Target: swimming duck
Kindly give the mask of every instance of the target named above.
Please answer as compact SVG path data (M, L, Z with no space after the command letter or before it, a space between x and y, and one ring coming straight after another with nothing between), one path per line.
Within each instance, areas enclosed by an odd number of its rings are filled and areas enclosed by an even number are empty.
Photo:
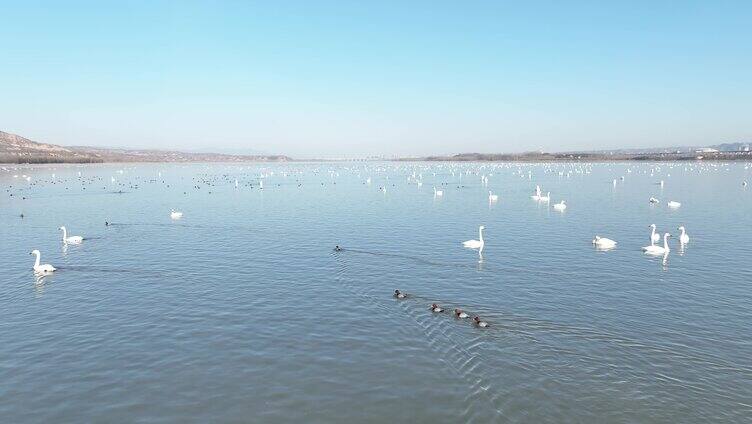
M474 322L476 326L484 328L489 326L490 325L486 322L481 320L480 317L476 316L474 318Z
M336 245L334 249L336 251L340 251L343 249L338 245Z
M456 309L454 309L454 313L457 318L466 318L469 316L465 312L458 308Z
M437 313L439 313L444 312L444 309L440 307L435 303L434 302L431 306L431 311Z
M399 299L403 299L407 297L407 294L403 293L399 290L398 289L394 291L394 293L393 297Z

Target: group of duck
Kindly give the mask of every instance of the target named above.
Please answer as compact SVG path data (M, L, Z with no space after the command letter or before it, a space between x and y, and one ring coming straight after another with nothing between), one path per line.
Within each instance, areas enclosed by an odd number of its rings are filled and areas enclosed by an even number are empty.
M473 323L476 327L483 328L489 327L490 325L488 322L484 321L478 316L474 316ZM468 314L459 308L455 308L453 311L455 318L459 319L463 319L470 318ZM408 298L409 295L397 289L394 292L393 297L396 299L403 300ZM429 309L434 313L444 313L445 309L435 303L432 303Z

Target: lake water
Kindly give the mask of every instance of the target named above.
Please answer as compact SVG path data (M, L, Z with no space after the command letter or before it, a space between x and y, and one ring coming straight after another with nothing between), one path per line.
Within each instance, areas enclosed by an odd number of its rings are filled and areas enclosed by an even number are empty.
M294 163L290 164L137 164L6 167L0 169L0 421L10 423L51 422L269 422L344 423L387 422L662 423L751 422L752 414L752 191L741 183L752 178L750 165L717 163L609 164ZM668 258L644 256L651 224L674 235ZM448 313L431 313L431 302L483 317L491 326L483 330ZM44 278L34 277L32 248L59 270ZM486 225L483 258L460 244L477 237L480 224ZM590 242L596 234L617 240L616 250L598 252ZM80 245L62 245L60 226L87 239ZM529 198L537 183L552 194L550 205ZM685 225L691 241L681 250L676 227ZM551 206L564 198L569 208L560 213ZM411 294L406 300L392 298L395 288ZM181 220L170 219L171 208L184 212ZM683 203L679 209L668 209L669 199ZM501 197L489 204L488 189ZM432 186L445 192L434 197ZM662 202L651 206L651 195Z

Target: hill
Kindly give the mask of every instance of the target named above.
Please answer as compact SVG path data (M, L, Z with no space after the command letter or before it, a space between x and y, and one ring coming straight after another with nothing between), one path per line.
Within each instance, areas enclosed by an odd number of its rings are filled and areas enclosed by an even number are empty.
M91 163L114 162L240 162L263 161L290 161L290 157L279 155L240 155L209 153L193 153L164 150L155 150L117 149L81 146L62 146L36 142L25 138L18 135L0 131L0 163Z

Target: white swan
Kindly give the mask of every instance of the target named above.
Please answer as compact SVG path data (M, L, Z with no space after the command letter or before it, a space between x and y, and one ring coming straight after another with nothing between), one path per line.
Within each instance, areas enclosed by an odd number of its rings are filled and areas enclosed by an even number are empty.
M650 237L651 245L653 245L660 240L660 236L656 231L656 224L652 224L648 227L651 228L651 235Z
M678 229L681 233L679 239L681 244L685 244L689 242L689 237L687 234L684 226L679 226Z
M434 192L434 196L443 196L444 193L443 190L437 190L435 186L433 188Z
M536 185L535 194L531 196L532 199L537 201L540 200L541 196L541 190L539 185Z
M652 204L656 204L660 203L660 201L654 197L650 197L649 202Z
M642 249L645 254L656 255L663 255L667 254L670 250L668 244L668 238L672 236L668 233L664 233L664 245L662 246L652 245L643 247Z
M666 204L671 208L678 208L682 205L680 204L682 203L674 201L670 201Z
M596 235L594 239L592 241L593 244L595 244L597 248L606 249L613 248L616 246L617 242L613 240Z
M170 218L175 220L183 218L182 217L184 212L176 211L173 209L172 209L170 214Z
M82 243L84 237L80 236L72 236L68 237L67 235L67 231L65 226L61 226L58 230L62 230L63 234L62 239L63 243L70 244L78 244Z
M493 192L489 190L489 200L490 202L494 202L498 201L499 196L492 193Z
M41 256L40 251L36 249L29 253L36 256L35 262L33 268L34 272L38 274L46 274L54 272L56 268L49 264L40 264L40 258Z
M546 196L539 196L537 200L541 201L542 202L549 202L550 200L550 192L547 192Z
M474 249L478 249L482 252L484 245L483 233L482 232L485 228L482 224L479 228L479 240L471 240L465 241L462 243L464 247Z
M558 211L564 211L567 207L564 200L560 201L562 202L553 205L553 208Z

